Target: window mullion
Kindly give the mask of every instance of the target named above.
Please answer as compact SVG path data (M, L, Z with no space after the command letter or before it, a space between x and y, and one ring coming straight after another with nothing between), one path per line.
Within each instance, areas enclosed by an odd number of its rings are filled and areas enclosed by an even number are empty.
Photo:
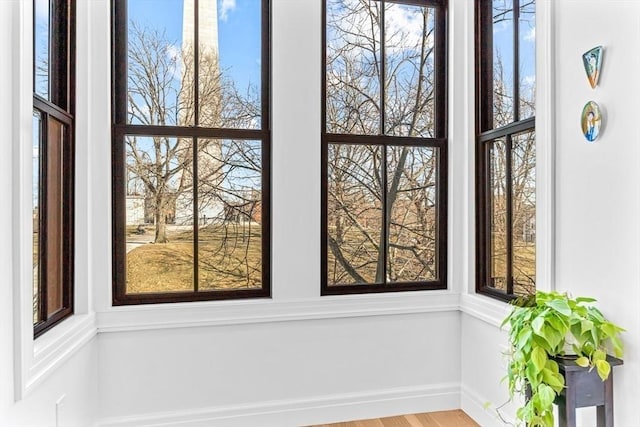
M513 36L513 79L513 90L514 88L513 96L514 122L518 122L520 119L520 96L519 59L520 57L519 50L519 0L513 0L513 23L514 27Z
M382 214L383 214L381 235L379 260L381 260L381 283L384 288L387 283L388 251L388 241L390 214L388 203L388 185L387 156L387 143L381 147L381 176ZM380 88L380 131L381 135L386 135L386 66L385 31L386 21L385 13L386 5L385 1L380 1L380 8Z
M39 178L40 182L38 207L39 211L39 222L38 226L39 230L38 248L38 268L39 272L38 277L39 309L39 322L46 322L47 318L47 303L48 299L47 270L48 260L46 248L47 246L47 215L49 203L46 196L48 192L47 179L47 174L48 152L47 148L48 134L48 124L49 118L48 114L42 114L41 119L40 140L39 145L40 149L39 158Z
M379 14L380 24L380 65L379 74L380 84L379 82L380 90L380 135L386 135L386 99L385 95L386 75L386 65L385 36L385 10L386 6L384 0L380 2L380 10Z
M506 151L505 167L506 175L506 208L506 240L505 244L506 260L506 272L507 294L514 294L513 285L513 197L512 144L512 135L507 135L505 147Z
M193 210L193 233L194 235L193 240L194 284L194 292L199 292L199 253L198 249L199 239L199 211L198 188L199 184L198 175L198 137L192 137L192 160L193 164L192 171L192 178Z
M192 178L193 210L193 244L194 292L199 292L199 269L198 244L199 240L198 197L198 137L192 137ZM194 82L193 86L194 112L194 126L199 127L199 45L199 0L194 0L194 44L193 48L194 56L194 74L193 78Z
M199 0L194 0L194 39L193 54L194 68L193 83L194 117L194 126L197 127L199 126L199 65Z
M383 287L387 284L388 250L389 229L390 217L390 208L388 205L388 182L387 159L387 144L381 147L381 178L382 210L383 216L381 236L380 242L382 246L378 249L381 251L381 256L378 258L382 260L381 271L382 271L381 280Z

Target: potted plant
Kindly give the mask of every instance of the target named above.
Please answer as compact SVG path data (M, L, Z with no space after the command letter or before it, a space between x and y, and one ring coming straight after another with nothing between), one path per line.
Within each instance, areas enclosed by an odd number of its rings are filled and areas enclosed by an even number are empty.
M564 378L555 359L559 357L573 357L577 365L590 369L596 369L598 374L603 381L609 377L611 366L607 359L607 353L612 353L617 357L622 357L623 349L620 334L624 329L607 320L593 304L596 299L584 297L571 298L567 293L537 291L535 294L521 297L512 301L513 309L503 322L502 327L509 324L509 344L507 375L510 397L528 392L526 403L517 409L516 416L517 422L531 426L554 427L553 403L565 386Z

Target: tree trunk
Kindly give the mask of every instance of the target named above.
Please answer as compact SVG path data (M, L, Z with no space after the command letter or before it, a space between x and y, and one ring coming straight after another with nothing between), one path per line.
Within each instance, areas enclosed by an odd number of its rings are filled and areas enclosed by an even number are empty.
M163 206L165 204L162 200L157 200L156 208L155 213L155 222L156 226L155 233L155 238L154 243L166 243L168 242L166 230L166 217Z

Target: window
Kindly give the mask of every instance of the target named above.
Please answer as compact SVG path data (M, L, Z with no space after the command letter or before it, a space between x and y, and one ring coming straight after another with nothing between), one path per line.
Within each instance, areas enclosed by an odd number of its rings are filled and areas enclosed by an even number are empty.
M477 62L477 139L476 143L477 171L476 185L477 199L477 291L503 299L535 292L536 246L536 202L535 73L535 0L493 0L476 2L477 11L476 30Z
M169 1L130 0L113 2L113 126L112 130L113 176L113 301L115 305L270 296L270 221L269 16L269 1L251 0L231 3L208 0L173 0Z
M32 208L33 222L33 316L34 336L37 337L73 313L74 181L74 2L70 0L34 0L33 33L33 143Z
M446 288L447 223L446 2L423 0L325 0L322 162L322 295Z

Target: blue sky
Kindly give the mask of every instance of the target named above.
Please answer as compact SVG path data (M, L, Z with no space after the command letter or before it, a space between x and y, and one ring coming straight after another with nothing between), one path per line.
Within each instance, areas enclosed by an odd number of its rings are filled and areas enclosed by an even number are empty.
M218 33L221 70L227 70L227 74L235 81L239 90L243 92L249 83L259 87L260 77L261 42L260 38L261 26L261 0L216 0L218 11ZM182 36L183 10L183 0L128 0L129 21L133 20L146 26L152 26L159 29L165 29L167 37L174 44L180 47Z
M527 80L529 85L534 82L535 76L535 18L529 13L524 14L521 9L520 22L520 32L519 36L520 54L521 60L519 66L521 79ZM512 78L513 74L513 13L506 14L506 20L499 22L494 25L494 53L499 52L502 59L505 75ZM494 12L508 8L512 9L512 0L493 0ZM527 11L533 11L535 7L532 5L527 8ZM508 87L512 88L511 83Z

